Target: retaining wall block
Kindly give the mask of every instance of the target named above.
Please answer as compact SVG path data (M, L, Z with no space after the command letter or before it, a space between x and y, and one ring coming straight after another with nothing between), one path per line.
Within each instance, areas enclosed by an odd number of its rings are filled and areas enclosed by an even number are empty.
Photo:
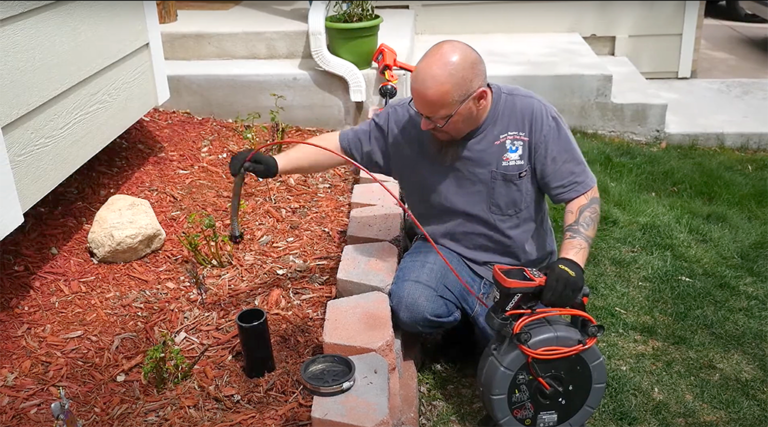
M399 383L400 414L394 425L398 427L419 427L419 399L417 366L418 360L418 338L410 334L405 334L399 330L395 332L395 346L396 362L398 367Z
M341 395L329 397L314 396L311 412L312 427L393 427L393 422L389 412L388 373L387 361L377 353L371 352L350 357L355 365L355 383L351 389Z
M351 212L347 232L347 243L351 245L364 243L383 242L391 242L401 235L403 229L404 217L402 209L398 206L383 205L381 206L371 206L354 209Z
M347 297L364 293L376 291L388 294L398 265L398 248L388 242L378 242L344 246L342 256L337 273L337 295L341 297Z
M377 183L366 173L361 171L360 176L359 184L364 184ZM386 175L374 173L372 175L380 181L384 183L389 182L397 182L393 178Z
M400 391L399 382L400 378L395 350L395 340L388 295L381 292L369 292L363 294L332 300L327 304L323 335L323 353L328 354L340 354L346 356L351 356L374 352L386 359L388 376L390 419L395 420L399 419L400 413Z
M368 184L358 184L354 186L351 197L351 209L361 208L362 207L382 205L391 206L399 206L398 202L378 183L372 183ZM394 182L387 182L383 184L397 197L400 198L400 188L398 183Z

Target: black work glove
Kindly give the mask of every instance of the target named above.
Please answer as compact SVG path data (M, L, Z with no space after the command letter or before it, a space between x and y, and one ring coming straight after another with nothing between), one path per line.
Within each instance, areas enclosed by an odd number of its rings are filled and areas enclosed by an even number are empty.
M568 307L574 303L581 295L584 285L583 269L579 264L570 259L561 257L546 266L540 270L546 277L545 285L540 300L543 305L555 308L563 308Z
M278 166L277 162L273 156L264 154L257 152L253 154L248 162L245 161L254 150L243 150L234 155L230 161L229 167L231 175L235 177L239 174L241 169L253 174L258 177L264 179L269 178L273 178L278 175Z

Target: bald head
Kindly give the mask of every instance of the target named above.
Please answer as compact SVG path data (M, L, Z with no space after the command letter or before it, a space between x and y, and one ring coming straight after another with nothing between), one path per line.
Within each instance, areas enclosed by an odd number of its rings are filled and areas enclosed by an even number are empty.
M465 43L454 40L447 40L438 43L431 47L418 62L411 77L412 90L421 93L429 93L437 97L454 102L458 102L475 90L487 83L487 76L485 64L482 58L475 49Z

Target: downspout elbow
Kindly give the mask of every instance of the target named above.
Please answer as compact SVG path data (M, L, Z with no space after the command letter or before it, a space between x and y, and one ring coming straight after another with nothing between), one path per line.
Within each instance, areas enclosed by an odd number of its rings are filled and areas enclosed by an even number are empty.
M325 26L326 13L328 1L312 1L308 16L308 27L310 48L312 57L321 69L340 76L345 79L348 84L350 99L354 102L364 102L366 99L366 84L362 72L355 65L350 62L331 54L327 48Z

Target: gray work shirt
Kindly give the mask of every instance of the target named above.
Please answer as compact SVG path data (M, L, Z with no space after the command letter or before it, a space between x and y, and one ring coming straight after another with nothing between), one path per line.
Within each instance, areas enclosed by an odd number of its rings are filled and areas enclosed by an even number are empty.
M565 203L583 194L596 185L596 181L568 127L555 108L534 93L519 87L491 84L494 99L489 113L483 124L463 139L463 151L453 163L442 162L433 151L430 132L421 130L421 118L407 103L408 99L393 102L368 121L339 133L342 151L371 172L390 176L398 181L409 209L435 242L457 253L476 271L490 281L494 264L517 265L538 268L556 259L558 250L545 196L557 204Z

